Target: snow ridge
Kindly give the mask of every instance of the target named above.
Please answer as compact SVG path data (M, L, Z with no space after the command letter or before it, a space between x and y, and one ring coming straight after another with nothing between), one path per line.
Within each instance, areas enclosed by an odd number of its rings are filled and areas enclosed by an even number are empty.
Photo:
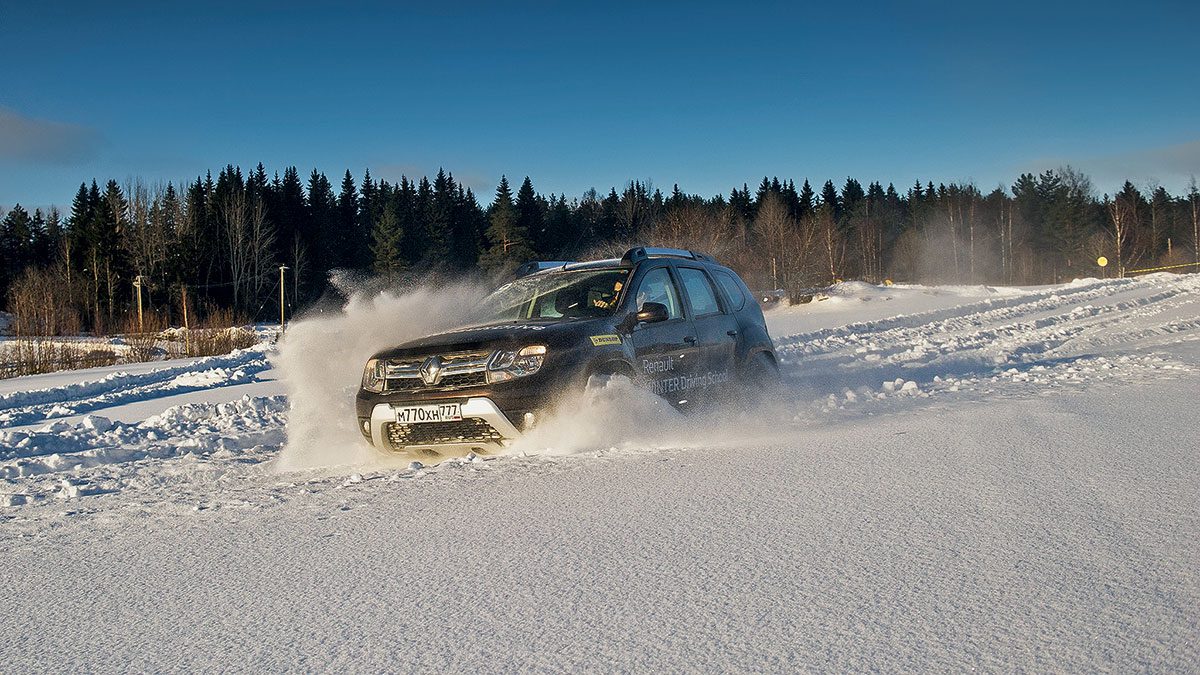
M250 382L259 374L270 368L265 343L226 355L201 358L189 364L170 366L139 374L116 372L101 378L48 389L15 392L0 396L0 427L25 425L41 421L80 414L133 402Z

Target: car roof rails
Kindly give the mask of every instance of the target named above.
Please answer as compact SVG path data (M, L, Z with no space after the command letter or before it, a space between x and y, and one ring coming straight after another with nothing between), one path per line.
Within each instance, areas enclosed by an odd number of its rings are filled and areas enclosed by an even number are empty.
M712 257L702 253L682 249L655 247L636 247L628 250L621 259L623 263L636 263L649 258L671 257L711 262L715 262Z
M531 261L523 264L518 267L515 274L517 278L528 276L540 272L552 269L562 268L572 263L572 261Z

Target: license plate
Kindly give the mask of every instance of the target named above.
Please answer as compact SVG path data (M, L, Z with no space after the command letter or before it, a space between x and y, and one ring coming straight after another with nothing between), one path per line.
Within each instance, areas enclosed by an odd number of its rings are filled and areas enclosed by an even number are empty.
M397 423L406 424L453 421L462 421L461 403L440 404L399 407L395 408Z

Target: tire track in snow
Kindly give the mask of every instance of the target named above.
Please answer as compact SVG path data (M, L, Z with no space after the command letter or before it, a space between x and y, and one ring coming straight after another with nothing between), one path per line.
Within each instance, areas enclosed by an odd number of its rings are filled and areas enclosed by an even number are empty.
M894 380L928 383L938 375L960 378L1004 371L1006 366L1024 369L1040 364L1055 366L1156 337L1186 335L1200 338L1200 276L1108 280L1005 299L999 308L994 300L965 304L955 308L786 336L776 341L785 373L795 384L821 395Z
M82 414L120 405L253 382L258 374L271 367L263 348L258 346L223 356L208 357L189 364L168 367L141 374L115 373L100 379L54 388L8 394L0 398L0 427L22 426Z
M1005 295L966 303L949 308L904 314L884 319L850 323L842 326L775 337L776 350L790 351L800 346L806 354L821 353L819 348L814 346L832 340L837 344L836 338L857 339L862 335L875 335L900 334L906 331L924 329L931 325L984 315L998 319L1006 316L1022 316L1030 313L1030 307L1051 308L1085 299L1099 298L1112 295L1115 289L1123 289L1137 282L1133 278L1082 283L1078 286L1056 287L1040 291L1030 291L1016 295Z

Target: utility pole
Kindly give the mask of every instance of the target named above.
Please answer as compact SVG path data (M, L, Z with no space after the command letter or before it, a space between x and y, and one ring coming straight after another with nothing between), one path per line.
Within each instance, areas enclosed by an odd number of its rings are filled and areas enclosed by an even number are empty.
M286 323L285 322L285 270L290 269L286 266L281 264L279 267L280 275L280 316L281 328L280 330L281 336L284 331Z
M144 328L142 302L142 293L143 277L140 275L136 275L134 282L134 286L137 292L138 317L139 321L139 333L144 333Z
M188 315L188 307L186 290L186 286L181 284L181 295L183 319L185 348L184 355L189 355L190 349L190 331Z

